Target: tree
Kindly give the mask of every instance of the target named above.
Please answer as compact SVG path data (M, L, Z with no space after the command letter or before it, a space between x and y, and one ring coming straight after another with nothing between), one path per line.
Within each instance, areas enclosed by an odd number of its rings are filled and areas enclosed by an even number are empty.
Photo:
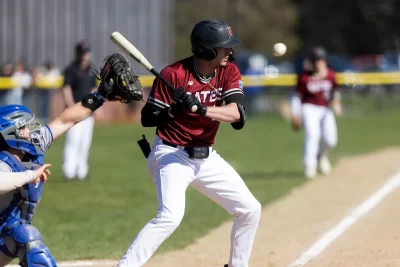
M269 56L273 45L278 42L282 42L288 45L288 57L297 52L299 45L299 39L296 32L297 14L297 9L291 0L208 0L201 1L189 0L177 0L175 8L175 58L177 59L191 54L190 47L190 33L195 23L203 19L212 18L221 19L227 21L231 26L234 33L242 42L237 51L246 51L259 52Z
M306 48L318 44L325 46L329 51L336 53L343 53L352 56L367 54L378 54L390 50L398 50L399 30L397 26L400 19L396 15L400 9L400 5L399 1L393 0L382 0L378 1L372 0L293 0L295 4L299 7L299 24L297 33L302 38L303 48Z

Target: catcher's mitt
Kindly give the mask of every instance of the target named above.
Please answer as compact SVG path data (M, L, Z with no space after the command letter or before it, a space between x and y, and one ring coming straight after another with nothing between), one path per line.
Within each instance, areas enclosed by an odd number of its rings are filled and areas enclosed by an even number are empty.
M105 57L103 66L101 69L99 74L97 70L93 71L96 76L101 82L98 91L102 96L110 101L120 101L124 103L128 103L132 101L138 101L142 100L143 96L143 89L137 75L131 67L128 61L125 56L119 53L115 53L106 57Z

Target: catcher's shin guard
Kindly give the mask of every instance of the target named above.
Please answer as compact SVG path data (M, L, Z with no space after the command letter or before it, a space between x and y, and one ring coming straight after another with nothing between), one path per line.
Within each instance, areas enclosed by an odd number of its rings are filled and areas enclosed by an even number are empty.
M12 230L12 236L15 241L20 244L26 248L26 254L20 264L21 267L55 267L57 266L56 262L54 258L51 254L48 248L44 243L42 237L37 228L30 224L17 224Z

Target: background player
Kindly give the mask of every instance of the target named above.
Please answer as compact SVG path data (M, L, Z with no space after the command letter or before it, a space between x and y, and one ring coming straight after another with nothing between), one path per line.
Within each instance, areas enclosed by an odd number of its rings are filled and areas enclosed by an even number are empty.
M90 147L91 147L94 123L94 118L92 115L73 127L67 132L64 149L63 175L66 180L70 180L76 178L82 180L86 178L89 170L88 161ZM64 75L64 84L62 89L65 103L67 107L69 107L80 101L82 97L97 89L96 88L96 78L92 72L90 59L91 55L89 46L83 40L75 46L75 59L66 69Z
M245 125L244 97L240 72L235 64L228 61L234 57L232 48L241 42L233 36L231 27L225 22L213 19L199 22L193 29L191 35L192 50L194 55L165 67L160 73L179 90L171 92L159 79L155 79L150 95L142 111L142 125L146 127L156 127L156 136L147 162L149 171L156 185L158 205L157 216L148 223L136 237L132 244L120 261L118 267L138 267L144 265L157 249L178 227L184 215L186 189L190 185L225 209L234 216L231 240L229 266L248 266L253 243L258 225L262 206L251 193L240 176L212 147L220 122L229 123L238 130ZM199 107L196 113L192 113L190 107L195 104Z
M63 111L60 115L46 126L39 127L33 123L34 115L27 107L19 105L8 105L0 108L0 172L25 172L44 164L44 153L50 146L53 141L79 122L85 119L104 103L104 98L111 100L140 100L143 96L141 85L125 57L119 54L114 54L106 58L104 66L100 75L101 83L98 91L86 95L77 103ZM5 190L4 194L0 194L0 266L5 266L15 258L19 258L21 266L28 267L41 266L45 267L56 266L55 260L43 240L38 230L31 223L37 205L41 198L43 182L36 184L27 184L14 190ZM0 179L5 178L1 175Z
M315 178L317 171L317 164L322 174L328 174L331 170L331 165L328 158L328 153L329 149L335 147L337 143L337 128L335 118L332 109L338 114L341 114L340 97L336 81L336 76L334 71L328 67L326 59L326 51L321 47L315 47L312 51L309 59L312 64L312 70L307 69L299 76L295 94L291 101L291 105L293 117L292 119L293 127L298 130L303 123L305 131L303 161L305 169L304 173L307 178Z

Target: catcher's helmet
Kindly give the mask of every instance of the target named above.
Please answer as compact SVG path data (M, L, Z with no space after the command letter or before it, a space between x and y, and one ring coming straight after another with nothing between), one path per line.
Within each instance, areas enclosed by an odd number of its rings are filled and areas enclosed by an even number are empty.
M322 47L318 46L313 48L310 54L310 60L313 64L314 63L318 60L326 60L327 58L327 53L325 49Z
M44 151L40 146L40 142L36 135L31 135L31 140L27 140L19 134L19 129L22 127L30 127L31 122L34 120L35 116L27 107L20 105L8 105L0 107L0 135L8 146L13 148L27 152L27 153L35 156L38 155L42 155ZM41 125L35 125L36 127Z
M232 48L240 44L242 42L240 40L234 37L232 30L228 23L220 20L214 19L208 20L203 20L197 23L194 27L192 31L190 39L191 39L192 51L195 56L203 59L209 61L213 60L217 56L216 48Z

